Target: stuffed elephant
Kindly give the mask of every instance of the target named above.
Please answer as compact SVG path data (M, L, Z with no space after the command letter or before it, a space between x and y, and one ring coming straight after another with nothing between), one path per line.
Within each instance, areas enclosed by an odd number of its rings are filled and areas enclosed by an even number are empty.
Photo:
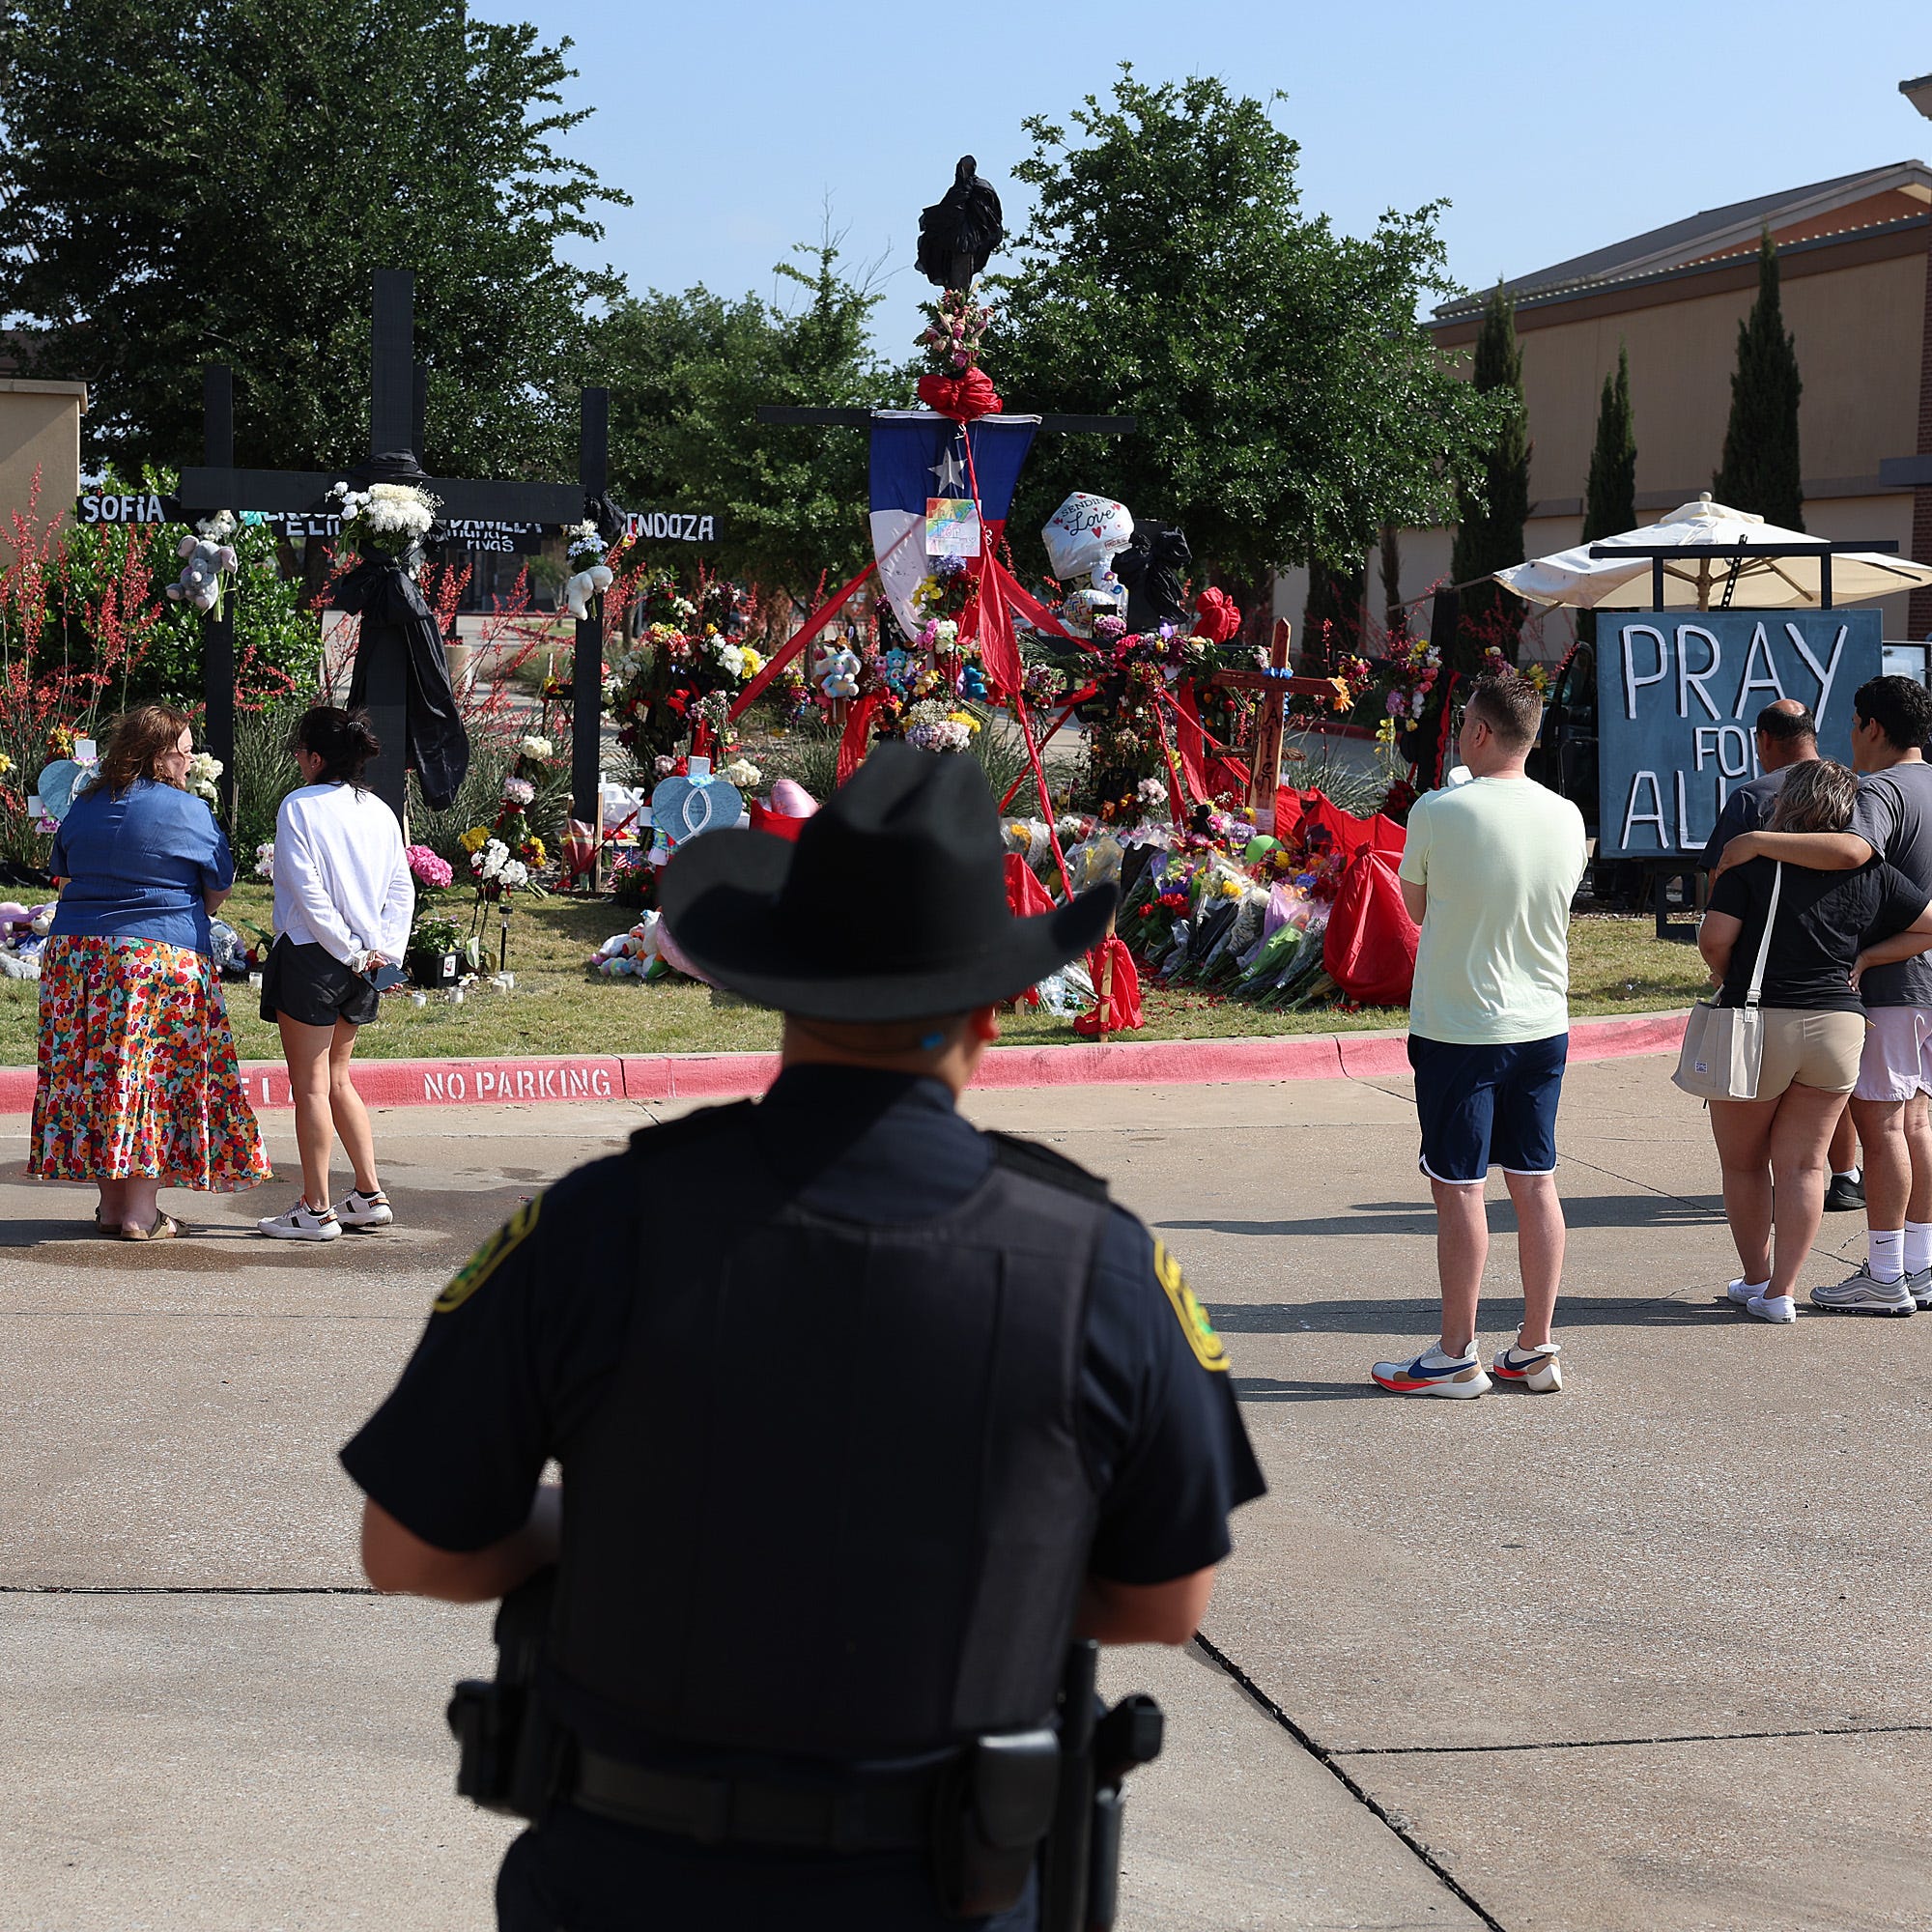
M206 537L183 536L177 548L177 556L185 560L178 582L165 587L165 596L172 601L188 601L196 611L206 611L214 608L220 596L220 575L237 570L238 554L231 546L216 544Z

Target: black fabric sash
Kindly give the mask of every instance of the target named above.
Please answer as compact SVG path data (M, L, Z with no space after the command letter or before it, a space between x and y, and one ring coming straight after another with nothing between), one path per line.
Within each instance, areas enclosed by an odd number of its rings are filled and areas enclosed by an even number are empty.
M349 698L352 709L366 702L366 655L371 649L401 651L407 666L406 762L417 771L425 803L433 810L445 810L453 802L468 773L470 748L450 682L446 654L438 622L401 560L378 555L363 558L334 587L334 607L362 618Z

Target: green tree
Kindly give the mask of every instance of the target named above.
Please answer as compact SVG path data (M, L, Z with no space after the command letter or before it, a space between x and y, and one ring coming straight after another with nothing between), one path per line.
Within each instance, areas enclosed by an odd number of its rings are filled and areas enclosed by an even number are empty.
M1356 653L1361 649L1367 583L1366 556L1358 556L1339 566L1319 558L1310 559L1308 587L1299 634L1301 649L1318 655L1330 667L1344 653Z
M1720 466L1713 479L1713 497L1720 503L1763 516L1770 524L1803 531L1799 409L1802 387L1794 338L1783 327L1776 248L1767 227L1760 240L1758 296L1747 319L1739 324L1737 367L1731 381L1732 398Z
M1457 654L1462 668L1472 668L1489 646L1499 645L1513 664L1518 660L1522 601L1489 579L1492 572L1524 561L1524 526L1527 520L1531 445L1527 438L1520 349L1515 328L1513 303L1500 282L1491 297L1475 346L1471 388L1499 405L1495 430L1483 451L1479 467L1458 489L1458 522L1451 561L1451 582L1470 586L1463 590Z
M559 246L598 240L597 203L626 200L554 147L586 114L561 105L569 41L544 46L532 27L477 20L460 0L339 0L292 14L269 0L13 0L0 13L6 138L0 148L0 304L22 324L28 372L90 381L89 442L127 467L201 461L201 368L224 360L237 372L237 456L243 465L332 466L367 453L370 275L379 267L416 271L417 356L431 366L426 458L444 473L572 472L585 306L618 293L616 278L559 260Z
M1586 546L1635 527L1635 444L1627 347L1620 341L1617 370L1605 378L1586 486L1584 514L1580 542ZM1597 631L1595 611L1579 611L1577 634L1582 641L1595 643Z
M880 296L867 275L855 282L840 272L838 241L829 235L816 244L798 244L809 269L781 261L775 272L807 293L789 309L750 293L735 300L699 289L619 300L597 328L590 363L611 391L612 486L621 501L716 510L724 539L713 559L718 569L767 588L808 596L823 572L848 577L868 554L867 443L864 430L759 426L753 413L759 403L846 407L875 404L903 386L903 379L881 367L868 345L866 322Z
M1069 489L1092 489L1185 529L1196 558L1264 617L1277 565L1311 556L1350 566L1385 522L1431 523L1449 513L1452 485L1492 432L1492 407L1446 368L1415 318L1423 295L1448 290L1435 204L1409 214L1387 213L1368 239L1348 238L1300 209L1296 143L1272 124L1269 102L1235 95L1213 77L1150 87L1123 66L1110 102L1089 96L1070 117L1084 140L1038 116L1024 123L1034 151L1012 170L1038 197L1016 270L992 284L1006 305L984 359L1009 409L1134 413L1139 431L1130 437L1042 439L1024 475L1012 527L1031 536Z

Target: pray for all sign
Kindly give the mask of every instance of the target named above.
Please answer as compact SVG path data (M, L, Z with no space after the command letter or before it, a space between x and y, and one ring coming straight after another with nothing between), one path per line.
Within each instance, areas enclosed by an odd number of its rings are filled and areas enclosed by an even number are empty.
M1853 695L1881 669L1881 617L1876 610L1830 610L1782 612L1749 611L1600 613L1597 668L1600 796L1599 855L1605 857L1684 857L1700 853L1732 788L1759 775L1753 724L1762 707L1783 697L1805 703L1817 720L1821 754L1849 764Z

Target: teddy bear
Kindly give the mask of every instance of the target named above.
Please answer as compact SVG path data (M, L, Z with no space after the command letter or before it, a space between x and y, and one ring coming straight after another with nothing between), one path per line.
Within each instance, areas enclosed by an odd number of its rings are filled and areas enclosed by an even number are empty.
M612 571L605 563L598 561L575 572L567 579L563 587L567 606L573 618L581 622L589 619L589 598L611 587L614 580Z
M177 546L177 556L185 560L178 582L165 587L165 596L172 601L186 601L201 612L213 609L219 600L221 574L234 572L238 566L237 552L231 547L200 536L185 535Z
M841 644L822 654L816 672L822 693L828 698L837 699L857 697L860 658L848 645Z
M643 980L663 977L664 970L658 939L659 914L654 910L646 913L642 921L627 932L607 939L589 963L603 978L630 977Z

